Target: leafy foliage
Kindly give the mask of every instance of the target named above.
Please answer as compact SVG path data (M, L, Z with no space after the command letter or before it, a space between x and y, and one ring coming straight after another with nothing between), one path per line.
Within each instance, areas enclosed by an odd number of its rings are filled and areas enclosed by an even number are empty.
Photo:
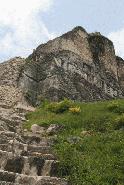
M124 131L124 114L122 114L122 115L117 117L115 121L115 129L123 129Z
M27 115L28 122L26 122L23 126L30 129L31 125L35 123L45 126L52 123L64 125L65 129L60 133L58 135L57 141L53 148L54 151L60 162L59 164L58 175L61 177L67 177L72 185L124 185L124 129L123 131L124 123L124 113L123 115L124 100L107 101L101 102L89 103L85 103L73 102L69 104L70 100L66 100L66 106L63 106L63 103L52 103L46 102L41 106L34 112ZM76 107L80 107L80 114L74 114L68 110ZM57 105L57 112L56 110L53 105Z
M124 105L121 104L121 103L113 101L114 102L109 103L107 107L109 111L110 111L117 113L121 113L119 114L124 113Z
M107 105L108 110L113 111L117 110L119 107L119 106L118 102L114 102L114 101L110 103Z
M62 113L68 110L69 110L69 109L73 104L73 102L71 100L65 99L63 101L59 102L55 102L48 104L47 109L52 112L57 113Z

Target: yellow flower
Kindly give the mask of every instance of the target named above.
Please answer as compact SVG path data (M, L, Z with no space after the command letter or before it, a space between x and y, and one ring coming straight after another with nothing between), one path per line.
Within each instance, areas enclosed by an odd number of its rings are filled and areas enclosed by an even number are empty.
M76 113L80 113L81 111L80 107L71 107L73 108L69 108L69 112L76 114Z

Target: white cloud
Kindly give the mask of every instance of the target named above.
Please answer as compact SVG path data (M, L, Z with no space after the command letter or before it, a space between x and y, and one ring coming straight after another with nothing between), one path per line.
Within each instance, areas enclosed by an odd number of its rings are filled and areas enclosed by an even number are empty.
M122 29L115 32L113 32L108 35L109 39L113 41L115 48L116 54L121 57L124 58L124 28L122 28Z
M53 33L49 33L49 32L43 21L41 16L37 16L40 14L45 12L49 10L52 5L54 0L0 0L0 61L7 58L17 56L26 56L31 53L33 48L34 48L43 42L49 39L51 39L55 36Z

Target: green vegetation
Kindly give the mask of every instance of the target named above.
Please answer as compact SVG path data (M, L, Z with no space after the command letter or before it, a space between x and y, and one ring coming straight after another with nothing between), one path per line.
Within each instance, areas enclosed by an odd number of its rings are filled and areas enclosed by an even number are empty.
M124 113L124 108L123 104L118 102L119 101L111 101L113 102L109 103L107 107L108 109L109 110L116 113L121 113L119 114Z
M58 133L57 141L54 147L54 150L60 161L58 173L59 176L68 178L72 185L124 185L124 113L124 100L107 101L103 102L87 103L72 102L68 100L65 100L59 103L51 103L44 101L40 107L39 106L35 112L27 114L28 123L27 121L24 125L24 127L30 129L31 125L35 123L40 125L47 126L51 124L57 124L64 125L65 128L62 132ZM65 105L66 109L63 111L56 112L56 106L50 106L56 104L61 110L60 105ZM68 109L72 108L76 108L77 106L80 110L78 114L74 114Z
M54 113L65 113L63 112L70 110L68 109L72 107L74 103L70 100L66 99L64 99L64 100L60 102L56 102L48 103L48 105L46 107L48 110Z

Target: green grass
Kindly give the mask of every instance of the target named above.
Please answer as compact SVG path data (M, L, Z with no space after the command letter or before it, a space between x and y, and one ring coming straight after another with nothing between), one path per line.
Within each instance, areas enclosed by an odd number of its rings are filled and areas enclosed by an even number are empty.
M57 124L64 125L65 129L60 133L58 133L58 137L57 142L54 147L54 151L60 161L58 172L58 176L68 178L72 185L124 185L124 131L122 127L117 127L117 121L121 116L121 125L123 126L123 118L122 114L124 109L124 100L114 100L114 107L113 102L109 101L90 103L81 103L75 102L73 106L77 106L81 108L81 113L77 114L73 114L68 111L61 113L57 114L50 111L46 108L49 104L40 106L35 112L27 114L28 122L24 123L24 128L30 129L32 124L38 124L42 126L47 126L51 124ZM82 131L87 131L91 132L91 135L82 136ZM116 103L119 106L115 106Z

